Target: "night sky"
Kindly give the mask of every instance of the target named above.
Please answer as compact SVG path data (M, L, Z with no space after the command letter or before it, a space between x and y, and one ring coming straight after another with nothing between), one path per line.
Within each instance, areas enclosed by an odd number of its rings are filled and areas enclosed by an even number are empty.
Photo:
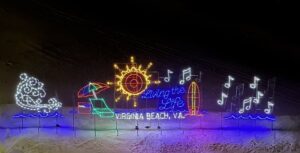
M300 91L299 70L300 62L299 11L293 4L287 4L281 0L267 1L220 2L214 1L198 3L174 1L143 0L135 1L115 1L94 3L85 1L77 2L72 1L54 2L47 0L16 1L12 0L4 2L0 0L0 103L13 104L15 88L18 82L18 75L22 72L26 72L40 79L45 83L49 95L57 95L65 105L71 105L75 92L88 81L94 80L104 82L113 79L114 71L112 65L116 62L128 62L131 55L135 55L137 62L145 65L151 61L155 64L152 69L164 74L167 68L171 68L177 73L187 66L192 66L195 72L203 71L203 91L205 104L208 109L215 107L215 102L220 92L220 87L227 75L231 74L241 82L250 82L254 74L260 76L266 85L266 80L276 76L277 82L275 100L277 114L299 114L300 100Z

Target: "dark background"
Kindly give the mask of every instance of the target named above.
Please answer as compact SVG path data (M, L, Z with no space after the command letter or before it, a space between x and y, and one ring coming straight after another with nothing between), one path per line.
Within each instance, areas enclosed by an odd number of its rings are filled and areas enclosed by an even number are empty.
M145 65L152 61L154 65L153 69L164 75L167 68L173 69L177 74L185 67L192 66L195 73L203 71L203 84L204 104L207 109L216 109L216 99L220 96L221 86L228 74L235 76L237 82L250 83L254 74L262 78L262 88L266 87L267 79L277 77L275 101L276 105L275 114L299 114L300 99L299 72L300 49L299 38L299 12L295 5L278 0L270 1L244 1L240 2L228 1L191 2L147 0L131 1L87 2L38 0L20 1L13 0L7 1L0 0L0 103L14 103L14 94L18 79L18 75L22 72L26 72L37 77L46 84L47 92L49 96L57 95L64 105L71 105L73 100L73 94L82 86L89 81L98 81L105 82L113 79L114 72L112 65L116 62L128 62L130 55L135 55L137 62Z

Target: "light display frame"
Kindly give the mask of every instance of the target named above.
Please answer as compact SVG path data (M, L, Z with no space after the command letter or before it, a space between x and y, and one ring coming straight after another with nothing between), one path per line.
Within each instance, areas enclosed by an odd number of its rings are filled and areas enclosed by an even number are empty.
M79 99L85 98L89 100L87 101L80 100L77 104L77 110L78 114L84 114L98 116L101 118L113 118L117 120L161 120L184 119L188 116L203 116L200 113L201 98L202 98L199 82L195 81L192 74L192 68L190 67L181 70L182 74L177 81L170 76L175 74L172 70L167 69L167 77L157 77L162 79L170 89L165 88L161 86L155 88L161 90L152 96L146 97L148 91L154 90L151 85L154 84L161 84L160 80L153 81L152 73L148 70L154 65L151 62L144 68L136 63L133 55L130 59L130 63L124 64L126 66L120 68L119 64L114 64L114 68L116 71L114 82L108 82L107 84L99 82L91 82L87 85L81 88L77 93ZM253 82L249 83L249 88L256 91L253 95L243 100L243 113L239 109L238 114L234 114L224 117L227 120L233 119L236 120L264 120L275 121L275 117L272 115L274 104L273 99L268 101L267 108L263 109L264 114L249 114L244 112L251 110L253 104L260 104L262 97L266 94L259 90L258 89L261 79L255 76L254 77ZM113 109L109 107L106 101L103 97L98 98L97 94L99 94L112 86L115 86L115 92L119 92L120 96L114 97L115 102L119 101L121 97L125 97L126 101L133 100L134 111L132 112L125 110L128 112L114 112L116 109L115 104ZM50 107L48 111L42 108L40 108L29 110L38 112L34 114L29 114L21 113L14 115L14 118L59 118L64 117L56 110L59 108ZM235 78L228 74L227 80L222 85L221 99L216 102L220 105L223 105L229 96L229 90L234 84ZM144 99L147 103L148 99L154 99L158 100L157 110L153 111L147 108L146 112L139 111L143 109L135 108L138 106L137 102L138 98ZM134 78L132 76L144 81L143 86L140 90L134 92L125 87L124 80L130 79ZM180 88L180 94L174 96L172 100L165 90L172 90L171 79L179 85L174 88ZM43 88L45 84L41 83L37 89L42 90L41 94L35 92L34 95L41 96L41 99L45 97L46 93ZM170 103L186 108L175 110L173 105L169 107ZM48 103L59 103L56 99L50 98ZM100 108L96 106L99 102L105 106ZM21 79L28 77L27 74L22 74ZM23 87L19 83L18 87ZM202 73L200 71L200 78ZM42 101L38 99L37 102ZM32 77L39 82L36 78Z

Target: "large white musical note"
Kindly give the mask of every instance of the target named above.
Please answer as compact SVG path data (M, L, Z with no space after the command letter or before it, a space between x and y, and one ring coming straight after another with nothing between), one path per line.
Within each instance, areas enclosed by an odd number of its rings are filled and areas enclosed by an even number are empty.
M265 96L264 95L261 91L257 91L256 94L256 96L253 100L253 101L255 104L259 104L261 97Z
M231 86L231 82L235 80L234 79L233 77L229 75L228 78L228 83L227 81L224 85L225 88L229 89Z
M250 83L250 88L252 89L256 89L258 85L258 81L260 81L260 78L259 78L255 76L254 75L254 79L253 83Z
M190 81L191 79L192 74L190 66L189 68L185 69L182 70L182 78L179 82L182 86L186 81Z
M221 99L218 99L217 102L219 105L223 105L224 103L224 99L229 97L228 96L228 95L222 92L221 97Z
M252 101L253 97L249 97L249 98L243 100L243 102L242 107L239 111L240 114L244 113L245 110L250 110L251 109Z
M273 110L274 104L274 103L268 101L268 106L267 107L269 108L264 109L264 112L267 114L271 114Z

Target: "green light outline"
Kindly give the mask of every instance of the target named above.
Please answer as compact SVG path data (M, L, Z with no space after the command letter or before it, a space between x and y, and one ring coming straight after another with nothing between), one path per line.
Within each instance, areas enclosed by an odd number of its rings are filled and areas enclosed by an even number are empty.
M92 106L93 111L92 112L93 115L97 115L101 118L112 118L116 115L115 114L111 108L109 108L104 98L89 98L89 100ZM105 108L95 108L93 102L94 101L101 101L102 103L103 105L104 103ZM108 115L103 115L105 114L110 114Z

